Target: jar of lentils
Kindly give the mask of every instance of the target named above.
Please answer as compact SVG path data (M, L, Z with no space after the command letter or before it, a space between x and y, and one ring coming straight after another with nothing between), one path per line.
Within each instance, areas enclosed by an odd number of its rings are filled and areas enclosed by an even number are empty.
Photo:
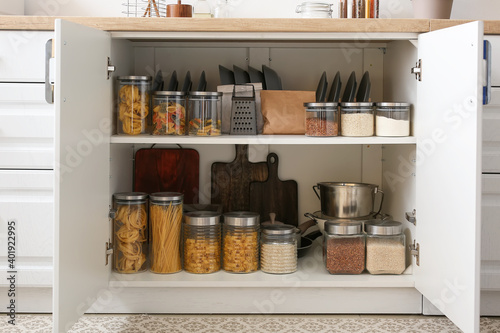
M362 222L353 220L343 222L325 221L324 250L324 259L326 268L330 274L361 274L365 268L365 237L362 228Z
M185 213L185 219L183 235L184 253L184 270L190 273L204 274L208 273L212 273L220 270L221 248L221 236L220 215L214 212L203 211Z
M338 103L332 102L328 102L326 103L304 103L304 107L306 108L306 117L305 121L306 129L305 135L309 136L338 136Z
M341 135L346 136L365 137L374 135L374 118L373 103L369 102L345 102L341 104Z
M279 274L286 274L295 272L297 269L297 239L295 229L295 227L288 225L269 225L262 228L261 253L261 270L266 273Z
M365 223L366 239L366 268L370 274L402 274L406 267L405 258L405 237L401 223L396 221L387 221L373 220Z
M260 218L258 213L250 212L229 212L224 214L223 233L223 249L222 254L223 258L223 269L228 272L237 273L248 273L257 271L259 264L259 234Z

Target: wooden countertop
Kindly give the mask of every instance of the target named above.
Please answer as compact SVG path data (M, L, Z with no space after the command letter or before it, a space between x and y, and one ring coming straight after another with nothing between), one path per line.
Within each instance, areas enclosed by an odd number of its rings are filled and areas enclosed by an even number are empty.
M0 30L54 30L54 19L59 18L102 30L109 31L126 31L143 32L148 31L189 32L374 32L417 33L426 32L464 23L469 22L468 20L438 20L416 19L317 19L283 18L270 19L266 18L235 18L221 19L199 18L137 18L115 17L58 17L36 16L0 16ZM485 21L485 34L500 34L500 21Z

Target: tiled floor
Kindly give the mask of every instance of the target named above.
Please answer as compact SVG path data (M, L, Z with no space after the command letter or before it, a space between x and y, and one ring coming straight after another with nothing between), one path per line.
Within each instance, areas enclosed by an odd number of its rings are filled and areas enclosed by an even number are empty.
M72 327L71 333L178 333L182 332L193 333L227 333L231 332L246 333L299 333L348 332L365 333L372 332L383 333L396 332L431 333L462 332L445 317L440 317L412 315L383 316L379 315L273 315L269 316L259 315L86 315ZM6 318L0 324L0 332L17 333L51 333L51 315L18 315L16 326L8 325ZM481 318L481 333L500 333L500 317Z

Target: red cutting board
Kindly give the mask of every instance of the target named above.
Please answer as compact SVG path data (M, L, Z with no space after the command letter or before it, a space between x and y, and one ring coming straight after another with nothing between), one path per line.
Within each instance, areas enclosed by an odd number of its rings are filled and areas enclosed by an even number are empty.
M236 155L234 160L230 163L222 162L216 162L212 164L211 173L211 204L221 204L223 212L240 211L249 211L249 189L251 181L262 181L266 180L268 176L267 163L263 162L251 163L248 158L248 145L235 145Z
M134 177L134 191L143 192L150 194L156 192L179 192L184 194L184 204L197 204L199 200L199 155L197 151L193 149L158 149L141 149L137 151L135 156Z
M275 220L288 224L298 226L298 186L296 181L292 180L283 181L279 179L278 172L279 159L275 153L270 153L267 157L267 162L269 173L267 180L263 182L252 182L250 185L250 203L249 207L250 211L258 212L260 215L261 222L270 220L269 215L271 212L276 214Z

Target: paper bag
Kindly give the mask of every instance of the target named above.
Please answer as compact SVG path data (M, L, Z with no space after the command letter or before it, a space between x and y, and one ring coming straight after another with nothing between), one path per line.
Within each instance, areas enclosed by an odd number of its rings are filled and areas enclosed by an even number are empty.
M261 105L262 115L264 119L264 125L262 134L305 134L305 112L304 103L315 102L315 91L297 91L275 90L263 90L261 93Z

